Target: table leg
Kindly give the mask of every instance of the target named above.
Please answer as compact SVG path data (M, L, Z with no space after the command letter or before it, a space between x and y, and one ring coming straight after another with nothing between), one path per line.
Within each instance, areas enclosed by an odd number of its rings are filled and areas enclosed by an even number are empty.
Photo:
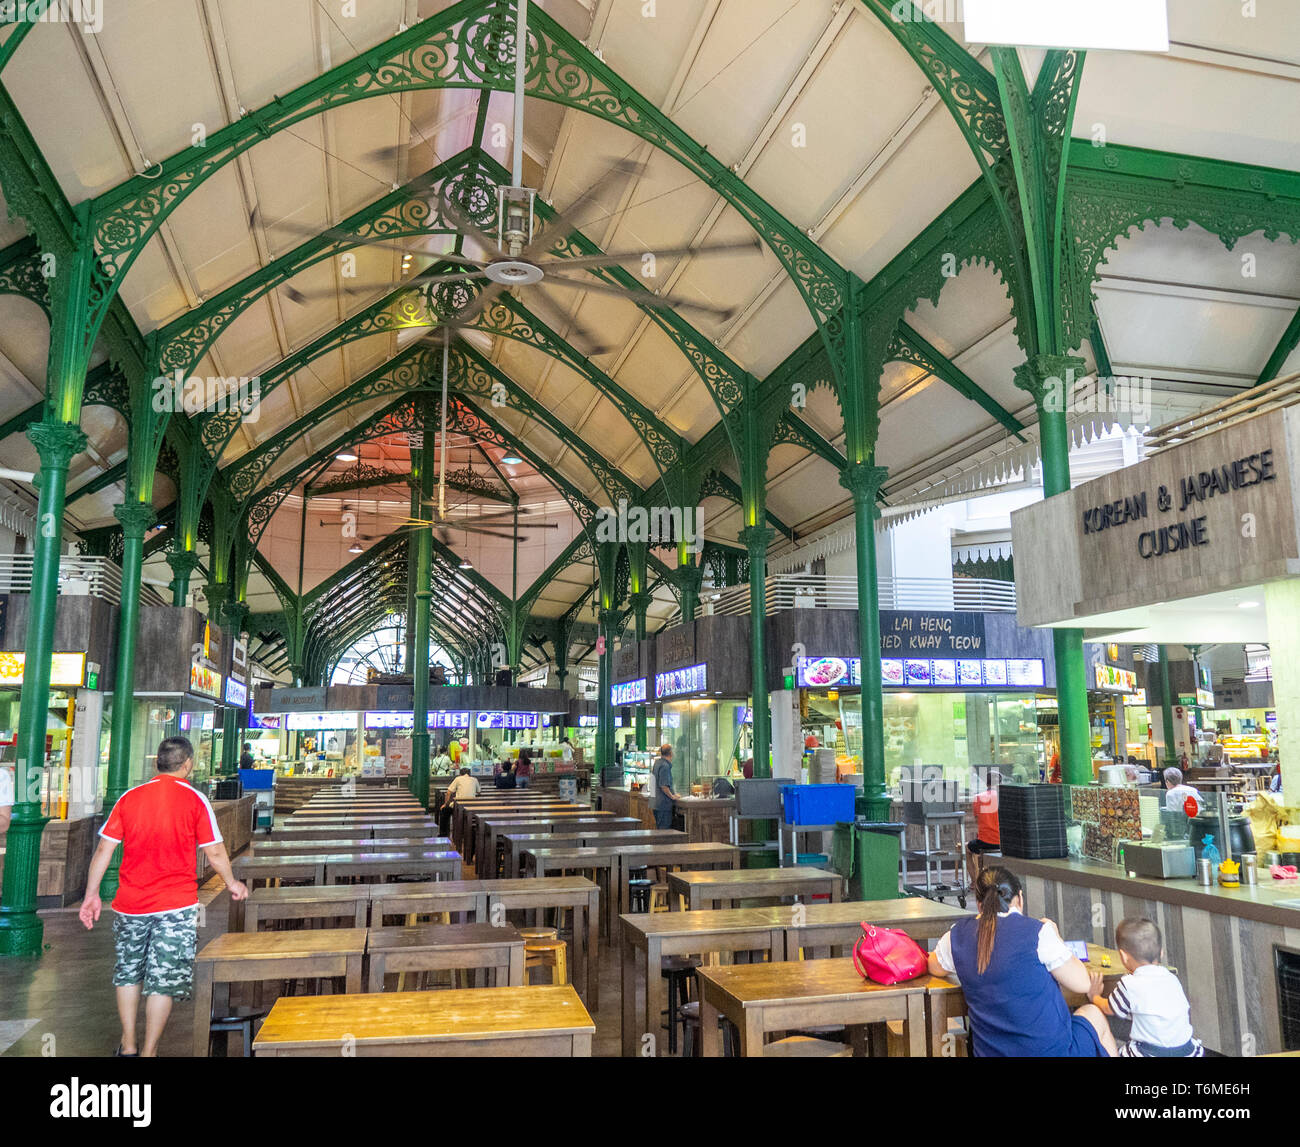
M239 927L236 928L232 917L231 931L243 931L256 932L258 928L258 906L246 900L238 902L232 902L232 910L237 903L240 908L240 918Z
M907 1013L904 1032L908 1057L919 1058L925 1056L925 1040L924 993L918 992L907 996Z
M512 945L509 953L507 986L524 986L524 950L522 945ZM501 986L498 979L497 986Z
M659 1050L660 1032L660 1012L664 1003L661 972L662 964L662 941L656 936L648 936L646 946L646 973L644 1003L644 1021L642 1032L638 1033L643 1039L645 1034L651 1035L656 1056L660 1054Z
M622 1053L625 1058L636 1056L635 1020L636 976L636 951L631 941L631 932L623 934L621 945L621 1031Z
M707 1058L720 1058L719 1011L711 995L712 987L700 979L700 1024L701 1056Z
M345 973L345 987L348 994L357 994L361 993L362 973L362 953L357 953L346 958Z
M381 993L384 988L386 957L381 953L370 953L370 964L368 990L371 993Z
M741 1046L740 1053L742 1057L763 1057L764 1034L762 1010L758 1008L751 1008L744 1011L742 1021L739 1025Z
M209 1038L212 1009L213 977L213 962L209 960L197 960L195 965L194 996L193 1054L194 1058L206 1058L209 1053Z
M586 920L579 921L579 915L587 916L588 908L574 903L572 969L575 988L585 1003L589 1001L589 969L586 951L585 934Z
M574 1034L572 1042L572 1056L576 1058L591 1058L591 1035L585 1034Z
M245 900L235 901L232 898L228 918L229 923L228 930L234 932L244 931L248 928L245 922L247 917ZM254 923L253 931L257 927Z
M837 903L841 901L842 897L842 881L838 876L830 882L830 896L832 903Z
M587 944L584 962L590 999L589 1009L594 1012L599 1008L599 966L598 953L600 925L600 896L598 887L589 893L584 923L587 936ZM575 917L575 937L578 922Z

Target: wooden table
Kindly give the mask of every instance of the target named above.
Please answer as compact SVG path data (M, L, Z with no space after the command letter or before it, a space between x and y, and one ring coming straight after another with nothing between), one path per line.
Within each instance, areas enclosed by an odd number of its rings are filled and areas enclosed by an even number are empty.
M556 800L552 798L528 802L501 802L479 798L469 801L458 801L453 807L452 835L461 851L467 851L467 859L471 859L478 816L516 814L521 816L550 811L570 811L582 807L570 802Z
M939 938L961 919L974 914L973 909L965 909L920 897L906 897L877 901L858 901L802 906L798 924L793 920L787 928L785 959L798 960L801 949L805 958L829 956L833 947L851 947L861 936L863 922L881 927L899 929L917 941Z
M890 986L863 980L850 959L821 960L700 967L696 972L700 990L700 1017L702 1054L707 1057L719 1056L718 1014L732 1020L739 1032L741 1056L763 1056L763 1037L767 1032L845 1024L849 1027L902 1020L908 1056L924 1057L926 1044L925 977ZM861 1049L861 1038L854 1036L855 1045Z
M685 898L689 910L696 910L719 907L734 907L737 900L797 896L806 899L815 895L828 895L833 903L840 901L843 879L836 873L809 867L792 867L772 869L740 869L717 871L681 871L669 873L667 878L671 901L676 895Z
M254 1041L255 1055L335 1057L346 1051L357 1056L506 1057L590 1057L594 1023L572 986L549 986L485 988L427 992L284 998L277 1001Z
M699 955L743 951L767 951L769 960L778 961L784 959L785 931L791 919L789 908L765 908L630 914L621 916L622 1053L626 1058L641 1055L641 1041L651 1033L658 1048L660 1020L665 994L660 968L664 955ZM637 1023L638 986L643 992L642 1024Z
M585 877L563 876L559 877L487 880L461 883L479 885L488 897L488 917L494 919L498 906L504 910L539 910L547 908L570 908L574 911L572 964L574 983L579 993L595 1011L599 1005L598 945L599 929L599 888Z
M399 824L427 824L432 818L425 812L418 810L410 813L400 812L308 812L300 810L289 817L289 824L317 827L323 825L339 824L356 825L368 825L372 827L381 827Z
M606 823L612 814L593 813L585 809L563 810L480 815L473 819L476 871L495 858L495 849L499 836L513 829L517 831L572 831ZM484 876L496 875L485 871Z
M367 931L363 928L264 932L228 932L212 940L199 952L195 962L195 989L193 1055L199 1058L207 1057L215 984L344 976L348 992L360 992Z
M342 828L332 825L310 826L289 826L273 829L269 832L256 834L253 843L264 841L279 842L327 840L342 837L353 839L374 839L376 828L372 823L353 825ZM403 825L398 829L379 828L379 835L384 838L407 835L425 836L437 833L433 820L427 819L412 825Z
M633 818L616 818L601 823L595 830L581 827L556 833L539 832L506 833L502 835L505 855L506 876L518 876L522 874L519 855L520 849L529 845L563 847L594 847L614 841L629 843L648 843L686 840L685 834L674 830L643 830Z
M369 992L383 992L385 975L389 972L452 970L494 970L494 987L524 986L524 939L516 929L508 925L497 926L487 923L371 928L368 938Z
M627 914L630 910L629 874L632 868L646 867L683 868L696 869L716 866L738 870L740 862L740 849L734 845L697 842L674 842L614 846L619 858L617 877L618 887L618 915Z
M323 884L333 884L343 879L359 877L382 882L387 876L417 876L432 880L440 878L454 881L461 879L461 858L458 852L446 850L425 850L413 849L382 852L342 853L331 856L326 860Z
M356 928L366 928L370 899L368 886L258 888L252 891L245 901L231 901L230 930L256 932L261 922L279 920L323 920L352 917Z
M568 848L564 847L548 848L529 847L522 852L523 877L545 878L549 874L562 875L575 872L585 874L589 870L595 873L597 886L601 887L601 873L605 874L602 893L604 906L604 929L606 936L612 936L613 923L611 907L614 901L614 872L617 866L617 858L609 845L604 846Z
M370 852L422 850L438 849L447 850L451 848L450 838L434 836L397 836L381 838L359 837L339 837L316 840L254 841L254 856L299 854L311 851L322 852Z
M235 858L233 864L235 875L241 880L251 885L260 880L274 880L291 879L304 880L316 885L324 884L324 868L325 854L311 852L257 857L245 855Z
M371 925L376 928L382 927L385 915L407 917L448 913L461 918L459 922L483 922L487 920L487 895L479 881L404 882L355 886L368 889L371 908Z
M929 975L922 977L926 990L926 1054L933 1057L948 1056L955 1053L955 1044L946 1041L950 1020L968 1015L968 1008L959 981ZM1126 971L1118 951L1088 942L1089 959L1084 965L1091 971L1100 971L1103 977L1103 995L1108 995ZM1086 995L1061 989L1070 1011L1090 1002Z

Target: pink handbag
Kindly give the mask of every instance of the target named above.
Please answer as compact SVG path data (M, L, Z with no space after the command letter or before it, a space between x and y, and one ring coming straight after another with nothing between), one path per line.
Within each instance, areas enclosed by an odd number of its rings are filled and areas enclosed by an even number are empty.
M856 969L863 978L884 985L891 985L918 977L926 971L928 964L926 954L915 941L900 930L875 927L863 922L863 934L853 948L852 957Z

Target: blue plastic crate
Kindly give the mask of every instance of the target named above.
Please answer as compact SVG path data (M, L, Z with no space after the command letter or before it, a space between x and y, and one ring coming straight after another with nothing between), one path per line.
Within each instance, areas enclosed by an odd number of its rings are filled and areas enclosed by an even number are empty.
M273 789L275 776L275 769L238 769L238 775L245 791L269 791Z
M781 788L785 823L795 825L833 825L839 822L854 822L856 785L848 784L816 784L812 785L788 785Z

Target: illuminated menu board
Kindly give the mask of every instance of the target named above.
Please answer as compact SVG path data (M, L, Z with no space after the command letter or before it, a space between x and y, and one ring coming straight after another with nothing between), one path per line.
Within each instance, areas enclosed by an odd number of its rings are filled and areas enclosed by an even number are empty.
M705 663L689 667L656 674L655 683L655 694L657 699L703 692L707 687L707 668Z
M540 721L540 715L536 713L502 712L481 712L477 714L476 724L478 729L535 729L539 727Z
M644 677L633 681L616 684L611 687L611 703L616 706L620 706L640 703L647 700L647 681Z
M1045 666L1042 659L981 659L881 658L882 684L887 688L1039 688L1045 686ZM799 687L817 689L861 686L861 663L859 658L804 657L796 659L796 683Z

